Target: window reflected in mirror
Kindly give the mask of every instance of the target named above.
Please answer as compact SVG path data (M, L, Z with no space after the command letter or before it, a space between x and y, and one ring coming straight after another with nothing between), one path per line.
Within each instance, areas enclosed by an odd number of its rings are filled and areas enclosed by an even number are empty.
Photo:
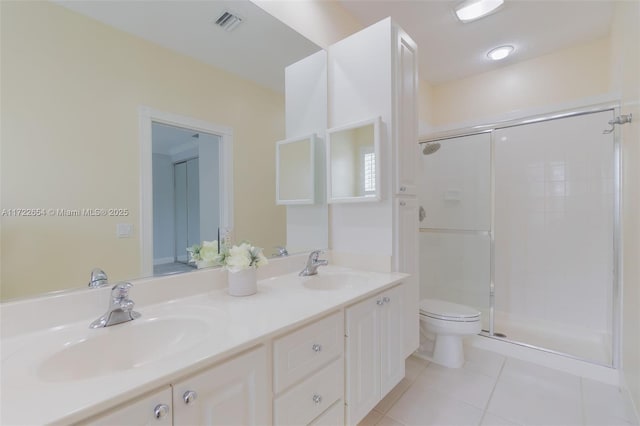
M380 120L377 118L327 130L328 147L327 151L328 165L328 198L330 203L347 202L378 201L380 197L379 172L379 134Z

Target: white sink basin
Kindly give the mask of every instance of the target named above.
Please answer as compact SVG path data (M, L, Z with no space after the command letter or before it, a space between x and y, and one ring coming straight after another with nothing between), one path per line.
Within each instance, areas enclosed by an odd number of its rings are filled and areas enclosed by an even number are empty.
M186 350L202 341L211 329L207 323L197 318L181 317L139 319L126 323L91 331L89 337L66 343L64 348L42 361L37 368L37 374L41 380L52 382L80 380L92 378L139 367L150 362L164 358ZM91 333L97 333L93 337Z
M342 289L356 285L360 285L366 283L366 278L358 275L345 273L329 274L322 275L320 272L317 276L306 277L303 283L304 287L312 290L329 291Z

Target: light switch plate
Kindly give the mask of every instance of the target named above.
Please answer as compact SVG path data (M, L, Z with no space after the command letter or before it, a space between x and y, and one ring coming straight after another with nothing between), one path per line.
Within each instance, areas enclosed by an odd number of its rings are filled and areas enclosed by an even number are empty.
M123 223L118 223L117 226L116 234L118 238L129 238L132 236L133 230L133 224Z

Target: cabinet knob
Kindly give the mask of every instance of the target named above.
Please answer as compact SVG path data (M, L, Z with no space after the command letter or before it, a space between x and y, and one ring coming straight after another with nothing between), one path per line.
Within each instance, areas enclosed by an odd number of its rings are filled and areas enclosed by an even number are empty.
M185 403L186 404L190 404L194 402L197 398L197 393L194 391L186 391L183 395L183 399Z
M401 186L400 188L400 192L405 192L406 190L406 186Z
M380 299L379 298L376 302L378 306L379 305L380 306L384 304L384 301Z
M170 407L166 404L158 404L154 409L154 415L156 419L162 419L166 417L169 413L170 411Z
M322 350L322 346L319 344L313 344L312 346L312 350L315 352L320 352Z
M386 296L383 298L383 302L385 303L389 303L390 302L390 298Z
M404 201L400 201L400 203L399 203L401 207L405 207L406 206L406 202Z
M314 394L312 399L315 404L320 404L322 401L322 397L320 395L316 394Z

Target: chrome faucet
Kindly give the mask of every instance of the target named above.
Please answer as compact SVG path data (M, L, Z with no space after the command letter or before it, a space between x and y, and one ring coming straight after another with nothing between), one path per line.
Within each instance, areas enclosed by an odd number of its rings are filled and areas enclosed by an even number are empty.
M328 265L328 261L319 259L319 255L323 253L321 250L315 250L310 253L305 267L299 274L299 276L309 276L317 274L317 268L320 266L324 266Z
M102 269L98 268L94 268L91 272L90 281L87 285L91 288L97 288L102 287L108 285L108 278L106 273Z
M127 282L122 282L117 284L112 288L110 302L108 311L90 324L90 328L97 328L106 327L130 321L140 317L141 314L133 310L135 303L129 299L129 290L133 285Z
M278 251L278 253L274 253L274 256L283 257L285 257L289 255L288 251L287 251L286 247L281 246L277 246L275 247Z

